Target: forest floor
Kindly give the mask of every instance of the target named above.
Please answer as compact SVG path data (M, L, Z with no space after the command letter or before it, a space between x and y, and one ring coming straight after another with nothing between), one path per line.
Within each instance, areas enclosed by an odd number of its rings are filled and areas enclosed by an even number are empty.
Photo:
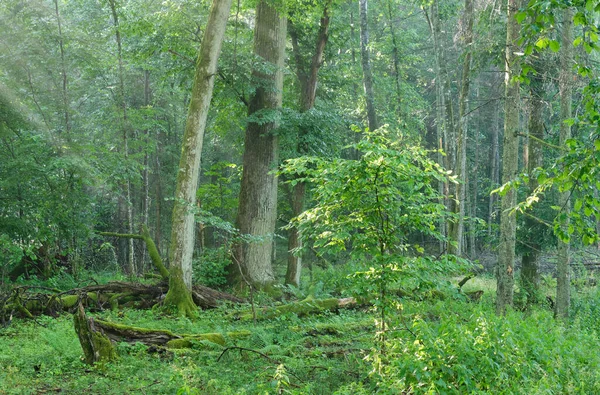
M84 363L82 350L73 326L72 314L65 313L56 318L41 316L34 319L13 319L9 326L0 329L0 394L32 394L53 393L76 394L294 394L445 393L600 393L600 359L597 352L600 342L593 326L600 322L600 310L591 300L598 300L596 290L587 290L579 295L574 306L581 316L573 321L568 331L554 321L550 310L545 305L527 313L515 312L497 319L493 313L493 279L476 277L464 286L464 290L484 290L484 296L476 304L458 294L401 300L401 307L391 313L384 347L374 325L379 315L367 307L340 310L302 317L290 313L270 320L254 322L235 319L237 311L248 311L248 306L225 305L217 309L202 311L196 320L167 316L152 310L119 309L102 311L91 315L105 320L143 328L162 329L189 334L213 332L220 333L247 331L248 335L241 338L226 338L226 345L220 345L205 341L194 341L191 348L168 349L140 344L118 343L117 350L119 357L116 361L89 366Z

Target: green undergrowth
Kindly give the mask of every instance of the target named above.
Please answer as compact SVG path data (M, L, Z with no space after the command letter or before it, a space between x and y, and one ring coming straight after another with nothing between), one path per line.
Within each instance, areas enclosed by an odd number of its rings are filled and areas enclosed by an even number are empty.
M10 326L0 329L0 394L23 394L53 392L72 394L363 394L381 393L386 394L600 394L600 356L596 351L600 346L597 330L600 326L600 293L594 290L574 295L572 320L566 325L555 323L550 310L543 306L528 312L512 312L504 317L495 317L492 296L487 287L481 302L473 303L455 293L442 298L399 298L401 309L391 314L384 342L375 333L377 313L363 308L298 317L292 313L258 322L235 320L236 311L245 311L249 306L225 306L219 309L201 312L197 320L162 315L158 311L126 309L96 313L98 318L122 324L153 329L164 329L183 334L221 333L226 335L225 346L205 341L191 341L190 348L170 349L123 343L116 345L119 358L115 361L90 367L82 361L82 351L73 328L71 316L66 314L57 318L40 317L35 320L13 320ZM226 333L243 331L251 333L243 337L227 337ZM466 289L489 286L485 280L470 284Z
M45 391L78 394L121 394L128 393L173 394L182 393L215 394L262 393L276 391L278 386L284 386L307 393L332 393L340 386L367 376L369 366L363 359L370 346L373 321L366 311L346 311L335 314L329 313L300 319L292 314L258 324L230 320L231 307L212 311L203 311L197 320L159 315L151 310L141 311L126 309L119 311L106 311L96 316L110 321L152 329L167 329L175 333L191 334L213 332L224 333L246 330L251 334L242 338L226 338L227 342L225 346L203 341L193 343L191 348L177 349L166 349L136 344L120 343L117 347L119 357L117 361L89 367L82 362L82 352L69 315L56 318L42 317L35 322L30 320L14 320L10 327L0 330L0 394L26 394Z

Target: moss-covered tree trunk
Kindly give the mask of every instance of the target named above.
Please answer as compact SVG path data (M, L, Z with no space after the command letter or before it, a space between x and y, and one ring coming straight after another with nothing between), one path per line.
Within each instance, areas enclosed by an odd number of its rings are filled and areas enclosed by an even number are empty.
M516 54L518 50L518 42L520 34L520 27L515 17L521 5L521 0L508 0L508 6L506 48L505 59L505 115L502 174L502 182L506 183L515 179L518 171L519 120L520 90L519 82L513 78L520 73L519 58ZM513 304L514 267L516 236L516 216L513 209L516 204L516 193L515 189L509 189L501 199L500 242L498 251L497 282L496 314L505 314L507 307Z
M277 208L277 178L274 172L278 165L278 140L275 130L278 126L279 110L282 104L283 72L286 36L286 20L269 0L260 0L257 5L254 38L254 53L258 59L252 73L252 78L257 87L250 100L248 112L249 117L245 137L243 160L243 170L236 224L242 236L249 236L253 239L238 243L234 248L233 261L229 268L230 282L240 283L239 271L241 269L247 281L258 287L269 286L274 280L272 264L273 242L273 235L275 231Z
M78 336L83 350L86 363L91 365L97 362L107 362L117 358L116 348L111 341L97 325L93 319L88 319L85 314L82 304L80 302L77 312L73 317L75 330Z
M195 205L197 187L200 170L202 147L208 112L213 90L214 80L217 70L217 63L231 5L231 0L214 0L210 13L198 57L190 104L184 133L182 149L178 172L172 223L172 229L169 255L170 261L169 290L165 299L165 305L175 306L180 315L193 316L196 312L196 307L192 298L192 260L194 245L194 216L191 210Z

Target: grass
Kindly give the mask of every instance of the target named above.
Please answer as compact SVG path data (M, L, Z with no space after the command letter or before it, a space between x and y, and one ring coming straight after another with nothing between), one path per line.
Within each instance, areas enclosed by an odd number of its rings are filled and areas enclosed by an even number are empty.
M373 393L442 394L495 393L516 394L583 394L600 393L600 355L593 351L600 347L597 330L600 324L600 292L592 288L574 295L574 318L567 326L555 322L550 311L543 306L527 313L511 312L505 317L496 317L493 312L493 278L477 277L465 284L464 291L484 289L485 294L479 303L470 303L458 294L448 293L446 297L402 299L402 310L391 315L384 354L375 335L375 313L367 309L345 310L300 318L291 314L255 323L232 320L234 311L248 308L227 306L203 312L196 321L162 315L150 310L124 310L100 312L97 316L110 321L142 327L170 330L177 333L192 333L250 331L251 335L242 339L229 339L225 347L203 341L196 342L191 349L168 350L137 344L121 343L117 346L120 357L117 361L92 367L83 363L81 349L68 313L57 318L39 317L35 321L15 319L10 326L0 329L0 394L24 394L58 392L68 394L308 394L369 394Z
M298 386L312 393L331 394L338 386L366 375L369 367L362 359L371 342L372 319L367 311L347 311L302 319L292 316L286 316L257 325L230 321L231 307L206 312L196 321L159 315L150 310L144 311L126 310L105 312L99 315L104 319L142 327L167 329L180 333L228 332L243 329L251 331L253 335L241 340L229 339L229 345L253 350L232 349L224 352L225 348L208 342L197 342L192 349L174 350L153 349L140 344L119 344L118 349L120 357L118 361L100 366L89 367L82 362L82 351L73 328L71 316L67 314L57 318L41 317L35 322L31 320L15 320L10 327L0 331L0 394L26 394L38 392L56 392L78 394L135 394L200 393L204 394L255 393L273 390L286 381L282 377L276 378L277 368L283 364L291 390Z

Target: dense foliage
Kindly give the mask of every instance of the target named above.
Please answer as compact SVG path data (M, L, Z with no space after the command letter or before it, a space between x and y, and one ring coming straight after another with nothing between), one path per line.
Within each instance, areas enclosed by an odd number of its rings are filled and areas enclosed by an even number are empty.
M539 0L503 2L374 0L346 1L248 0L233 2L221 49L203 140L198 188L190 188L195 204L174 197L180 165L186 114L194 118L190 104L199 48L207 33L211 0L1 0L0 9L0 394L43 392L91 393L262 394L470 394L600 394L599 292L596 288L600 239L600 106L598 1ZM221 343L178 336L177 347L105 339L120 359L86 365L70 312L87 312L94 320L182 334L225 334ZM169 259L182 246L170 243L174 205L193 218L184 227L190 265L180 264L181 279L192 277L197 290L185 300L189 318L172 316L166 301ZM257 15L261 5L270 12L285 45L284 65L269 64L258 52L260 33L275 28L273 21L263 26ZM200 312L194 300L219 293L202 285L233 293L226 304ZM158 288L151 297L135 289L112 293L102 288L109 280ZM269 243L257 256L256 273L235 253ZM516 242L517 261L499 265L498 246ZM518 202L500 210L499 198L515 192ZM244 177L244 170L266 158L259 175ZM270 127L245 141L249 125ZM255 237L255 218L270 224ZM521 30L514 42L509 42L507 26ZM493 304L507 294L506 305L494 313ZM250 274L266 274L263 290ZM256 194L267 183L275 188ZM522 278L513 288L514 274Z

